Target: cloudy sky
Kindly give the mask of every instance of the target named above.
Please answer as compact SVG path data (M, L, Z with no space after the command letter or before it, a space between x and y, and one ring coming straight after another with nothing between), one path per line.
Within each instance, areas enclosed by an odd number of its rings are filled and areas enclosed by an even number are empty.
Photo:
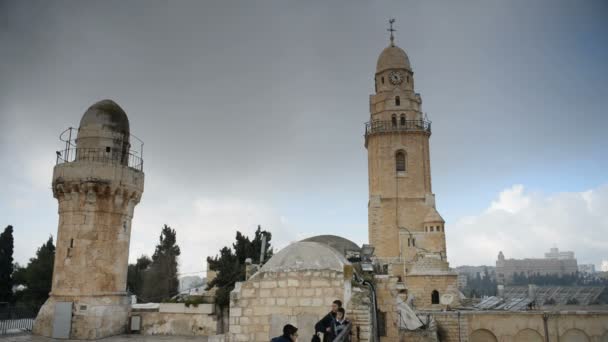
M575 251L580 263L597 263L608 258L608 62L608 3L604 1L297 1L58 1L0 0L0 224L15 226L16 261L24 263L47 238L57 232L57 205L49 187L61 130L77 124L88 105L105 98L115 99L129 115L132 132L145 141L145 193L135 213L130 256L152 253L163 223L177 229L182 274L204 270L204 258L231 242L237 229L250 235L258 224L272 232L275 247L316 234L338 234L363 244L367 239L367 163L362 134L366 120L377 56L388 43L386 18L397 17L397 44L406 50L414 68L417 87L434 128L431 140L432 173L438 208L447 222L448 255L452 265L493 264L500 249L509 257L539 257L552 246Z

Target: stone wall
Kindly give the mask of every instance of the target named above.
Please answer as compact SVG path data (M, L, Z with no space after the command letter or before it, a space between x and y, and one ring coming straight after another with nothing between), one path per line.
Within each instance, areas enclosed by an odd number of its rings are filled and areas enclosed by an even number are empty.
M292 324L299 328L299 334L303 340L309 339L314 334L314 324L328 312L331 304L334 300L339 299L343 301L348 311L351 289L351 282L350 277L346 280L344 272L330 271L286 271L284 272L259 272L243 283L238 283L231 295L229 337L230 341L269 341L272 337L281 335L283 326L288 323Z
M444 308L444 306L439 304L432 304L432 291L437 290L440 296L446 293L452 294L454 299L452 306L456 308L459 304L459 294L457 286L457 273L449 274L434 275L430 274L414 275L408 275L405 280L407 287L409 296L413 296L413 301L415 309L436 309L440 310Z
M438 334L441 342L489 342L493 341L508 342L545 342L545 318L548 333L549 341L572 342L578 341L601 342L608 342L608 312L557 312L553 313L533 312L486 312L482 311L466 312L452 312L427 312L435 318L438 325Z
M141 316L141 335L166 335L189 336L212 336L218 334L218 318L215 314L215 309L213 304L203 304L187 306L181 303L161 303L159 308L155 310L139 310L135 309L131 312L131 316Z
M381 342L388 341L398 341L399 337L399 331L398 327L399 317L397 313L396 301L395 299L399 292L398 288L399 278L397 277L385 275L378 275L373 279L375 280L377 307L378 305L379 316L385 316L384 325L386 333L385 336L381 336Z

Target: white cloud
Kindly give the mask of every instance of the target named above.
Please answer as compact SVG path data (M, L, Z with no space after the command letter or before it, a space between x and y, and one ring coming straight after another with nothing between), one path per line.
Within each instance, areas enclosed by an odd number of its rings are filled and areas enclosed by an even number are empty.
M201 271L206 269L206 256L216 255L221 247L232 245L237 230L251 237L259 224L273 234L272 245L277 249L283 247L294 239L293 229L289 228L286 218L281 215L272 207L260 201L253 201L231 198L216 198L197 197L189 200L172 200L167 203L147 205L136 209L133 227L130 259L131 263L142 254L151 255L158 240L162 224L166 223L176 230L178 242L181 249L180 264L180 273L188 273ZM167 218L171 218L171 222L166 222Z
M502 250L507 258L542 257L544 252L554 245L564 250L571 250L575 252L579 263L599 263L608 256L608 184L582 192L566 192L547 195L528 191L521 185L515 185L500 192L497 199L491 202L488 208L478 215L463 217L447 229L448 254L452 265L473 264L495 264L498 252Z
M530 202L530 198L524 195L524 188L522 184L518 184L509 189L506 189L500 193L497 201L493 201L488 209L489 212L498 210L502 210L508 212L512 214L516 213L525 208L529 206Z

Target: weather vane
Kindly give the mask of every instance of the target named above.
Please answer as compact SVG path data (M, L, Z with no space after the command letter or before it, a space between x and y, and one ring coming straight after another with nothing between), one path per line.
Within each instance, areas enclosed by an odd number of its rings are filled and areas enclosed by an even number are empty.
M395 19L394 18L390 18L392 19L389 19L389 28L386 30L390 32L390 38L391 46L394 46L394 36L393 32L397 31L393 28L393 24L395 23Z

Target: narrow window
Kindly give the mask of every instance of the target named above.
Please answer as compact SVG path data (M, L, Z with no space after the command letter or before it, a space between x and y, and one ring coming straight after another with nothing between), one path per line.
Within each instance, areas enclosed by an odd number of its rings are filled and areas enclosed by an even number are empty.
M406 78L406 83L409 83L409 75L407 75Z
M72 238L70 241L70 248L73 248L74 239Z
M437 290L433 290L431 297L432 304L439 304L439 292Z
M416 245L415 244L416 241L414 237L412 240L412 244L415 248Z
M430 229L431 232L435 231L434 230L434 226L431 226Z
M400 106L400 100L399 96L396 96L395 99L395 104L396 106Z
M401 114L400 120L400 124L401 126L405 126L406 122L406 119L405 114Z
M385 77L381 77L381 83L384 84L385 83L384 78Z
M412 239L408 238L408 247L412 246L411 245L411 240Z
M393 114L392 116L391 123L392 121L392 126L395 127L397 126L397 119L396 114Z
M402 151L398 151L395 158L396 160L396 171L399 172L406 171L406 157L404 152Z
M111 147L107 146L109 147L106 147L106 151L107 153L111 152Z
M380 336L386 336L387 334L387 325L386 312L378 311L377 312L378 334Z

